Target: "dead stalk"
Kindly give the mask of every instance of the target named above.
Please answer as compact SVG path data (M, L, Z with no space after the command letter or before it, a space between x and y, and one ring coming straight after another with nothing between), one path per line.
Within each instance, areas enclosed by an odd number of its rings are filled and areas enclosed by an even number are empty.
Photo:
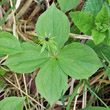
M47 0L45 0L46 5L47 9L51 6L49 6L49 1Z
M76 108L77 102L79 95L77 95L75 98L75 100L73 110L78 110ZM82 90L84 86L83 84L82 87L81 85L77 92L77 94L79 94Z
M13 34L18 40L18 35L16 31L16 19L14 13L15 13L15 9L12 10L13 16ZM13 7L13 5L12 0L10 0L11 7Z
M82 35L81 35L70 33L70 37L72 38L85 39L89 40L93 40L93 37L92 36Z
M87 96L87 85L84 86L83 95L82 104L82 108L86 108Z
M15 75L16 81L19 88L21 89L21 87L16 73L13 75ZM26 110L28 110L25 102L24 103ZM20 91L21 96L24 97L22 92Z
M26 83L26 79L24 73L23 74L24 85L25 87L26 95L28 95L28 92ZM30 103L28 102L30 102L28 98L27 96L27 100L30 108Z
M3 78L9 83L20 91L29 98L33 101L40 106L45 109L46 108L42 105L29 95L27 94L22 90L20 90L22 89L18 87L5 77Z

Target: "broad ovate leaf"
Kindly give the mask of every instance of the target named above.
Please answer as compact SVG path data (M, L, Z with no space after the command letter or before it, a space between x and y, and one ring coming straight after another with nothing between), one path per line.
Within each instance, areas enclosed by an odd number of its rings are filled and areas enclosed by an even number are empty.
M58 58L58 62L59 62L62 69L66 74L76 79L82 79L90 77L92 75L102 66L100 61L97 55L94 51L93 49L92 49L88 46L78 43L74 43L70 44L66 46L62 49L57 57Z
M83 110L110 110L108 108L102 107L87 107L89 108L80 109Z
M24 97L20 98L22 97L8 97L4 99L5 100L0 101L0 110L23 110L23 106L25 98Z
M6 61L6 62L3 63L3 65L7 65L11 70L12 71L20 73L29 73L35 70L39 67L43 65L42 64L46 62L49 59L47 51L42 52L44 53L39 52L41 51L41 47L36 44L29 42L24 42L26 43L22 43L21 46L23 50L23 51L24 52L13 55L10 55Z
M109 25L109 14L108 9L105 5L105 7L103 7L96 17L95 20L96 25L97 23L101 23L102 26L102 24Z
M64 13L57 9L54 3L53 3L48 10L43 13L39 18L36 25L36 31L39 39L42 40L43 37L54 37L54 42L56 42L57 49L59 50L64 44L68 39L69 38L70 28L70 24L68 19ZM54 51L56 51L55 49Z
M100 43L105 39L106 35L105 33L100 32L95 29L93 29L92 32L93 40L96 45Z
M64 13L74 8L76 8L80 1L81 0L67 0L69 1L65 0L58 0L59 4L61 9Z
M78 12L74 12L70 13L70 15L72 19L75 24L80 30L82 32L87 35L91 35L92 31L92 30L94 27L94 18L91 14L90 16L89 14L85 12L81 12L77 11Z
M87 12L89 14L96 16L101 9L103 4L103 0L86 0L86 1L83 7L82 11Z
M22 50L20 46L20 42L11 34L7 32L1 31L0 32L0 54L7 55L11 55L22 52Z
M46 98L46 100L50 102L51 105L56 101L61 98L61 97L64 93L67 87L67 76L62 70L60 67L60 66L57 60L55 59L52 60L46 63L46 65L40 69L40 70L37 77L36 78L36 86L39 93L45 98Z

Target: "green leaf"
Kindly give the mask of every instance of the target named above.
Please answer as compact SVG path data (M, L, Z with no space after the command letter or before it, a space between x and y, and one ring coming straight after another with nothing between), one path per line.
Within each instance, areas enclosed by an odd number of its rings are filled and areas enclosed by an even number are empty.
M87 12L89 14L96 16L101 9L102 8L103 0L87 0L84 5L82 11Z
M0 76L5 76L6 75L6 71L1 68L0 69Z
M96 17L95 19L95 23L101 23L101 25L104 24L109 25L109 19L108 8L107 7L103 7Z
M41 41L42 40L42 36L46 36L46 34L48 38L50 34L50 37L55 37L55 39L52 39L58 44L56 45L58 50L62 47L67 40L68 40L70 31L70 24L68 19L64 13L57 9L54 3L53 3L51 7L40 16L37 22L36 27L36 31L38 35L38 37ZM56 51L55 49L54 51Z
M4 57L6 55L0 54L0 57Z
M70 14L70 15L72 19L75 24L83 33L87 35L91 35L92 31L92 30L94 27L94 17L88 14L89 13L81 12L73 12L71 13Z
M99 32L100 31L101 25L101 23L96 23L96 28Z
M108 25L99 23L96 23L96 29L100 32L104 32L108 30Z
M108 31L106 33L106 37L104 41L104 43L110 46L110 28L108 28Z
M108 30L108 25L104 24L102 24L102 28L103 27L100 32L104 32Z
M104 40L106 36L105 33L102 33L98 31L95 29L93 29L92 32L93 40L96 45L100 43Z
M4 82L0 81L0 91L4 85Z
M22 52L22 49L21 49L19 41L11 34L7 32L0 31L0 54L9 55L11 55Z
M23 106L25 98L17 97L8 97L4 99L5 100L0 101L0 110L23 110Z
M74 8L76 8L80 1L81 0L67 0L69 1L65 0L58 0L59 4L61 8L61 9L64 13Z
M108 0L109 4L110 7L110 0Z
M78 43L73 43L71 44L70 44L64 47L59 54L58 57L57 57L61 67L64 72L68 75L76 79L82 79L90 77L92 75L102 66L100 61L99 58L98 58L96 53L89 47L85 45Z
M86 43L86 45L90 46L98 55L100 58L99 54L100 54L99 50L100 52L100 45L102 44L95 45L95 44L92 40L88 40ZM96 47L97 47L97 48L96 49Z
M73 27L72 25L71 32L71 33L78 34L80 34L80 30L78 29L76 25L74 25Z
M80 109L83 110L108 110L108 108L100 107L87 107L89 108Z
M21 46L23 50L23 51L24 52L13 55L9 56L7 60L5 60L7 61L3 63L3 65L7 65L12 71L20 73L29 73L35 70L39 67L43 65L42 64L49 60L50 56L49 58L48 55L47 51L45 51L42 53L40 53L41 49L41 47L33 43L29 42L24 42L26 43L22 43Z
M110 69L109 65L106 69L105 74L109 75L108 76L109 82L110 80Z
M93 41L89 40L89 42L88 40L86 44L90 46L90 47L94 49L94 50L100 58L105 59L106 60L103 55L105 55L105 56L110 62L110 46L108 46L102 43L97 45L95 45Z
M110 1L110 0L109 1L109 2L108 2L104 0L103 3L103 7L107 6L106 7L108 8L109 14L109 21L110 19L110 4L109 6Z
M56 101L61 98L61 97L64 93L67 87L67 76L61 69L57 60L55 59L52 60L48 62L47 63L44 67L41 68L36 79L36 85L37 89L41 95L45 98L46 98L46 100L50 102L51 105Z
M102 45L101 46L97 46L100 47L97 49L100 49L100 57L106 60L103 56L104 53L105 57L107 57L107 60L108 58L110 62L110 46ZM96 47L96 48L97 48L97 47Z

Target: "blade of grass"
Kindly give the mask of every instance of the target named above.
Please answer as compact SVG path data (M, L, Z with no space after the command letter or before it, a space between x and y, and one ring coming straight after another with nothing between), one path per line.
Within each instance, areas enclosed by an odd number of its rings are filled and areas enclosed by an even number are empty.
M89 83L86 79L85 82L87 85L87 87L91 93L99 99L106 108L110 109L101 99L90 87Z
M61 101L63 105L63 109L65 110L65 106L64 97L61 97Z
M90 107L94 102L95 100L95 96L92 98L93 99L89 101L86 107Z
M72 96L70 95L67 95L63 96L63 98L68 98Z
M75 89L72 95L71 96L67 106L66 110L69 110L70 106L72 102L72 101L77 94L77 92L82 83L82 81L80 81L80 82L76 88Z
M2 25L7 17L14 7L11 7L7 12L3 18L0 23L0 27Z
M0 2L0 5L11 5L8 3L4 2Z
M106 69L105 76L107 74L110 82L110 63L110 62L108 58L102 53L103 56L108 63L109 65L108 66L104 65L106 66L105 69Z
M46 107L46 110L48 110L50 108L50 104L49 103Z
M104 58L108 63L109 65L107 66L105 66L107 65L102 62L104 66L104 67L106 70L104 75L101 80L99 87L97 89L97 93L100 89L101 84L106 76L107 74L108 76L108 78L110 82L110 62L106 56L102 53L102 54Z

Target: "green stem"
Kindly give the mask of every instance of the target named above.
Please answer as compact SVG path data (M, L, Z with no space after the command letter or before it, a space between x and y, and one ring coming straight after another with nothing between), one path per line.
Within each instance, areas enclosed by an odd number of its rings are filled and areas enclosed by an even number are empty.
M52 51L51 47L48 46L49 49L48 49L51 53L54 57L55 56L53 51Z

